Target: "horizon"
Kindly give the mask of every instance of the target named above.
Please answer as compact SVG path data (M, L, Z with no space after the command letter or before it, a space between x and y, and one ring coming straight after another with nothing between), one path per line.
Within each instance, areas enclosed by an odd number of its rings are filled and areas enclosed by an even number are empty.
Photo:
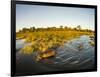
M44 27L35 27L36 26L24 27L15 32L18 32L24 28L29 29L33 27L34 27L36 28L34 29L43 28L43 29L50 28L54 27L56 28L60 28L62 26L64 30L65 27L73 29L78 27L76 26L80 26L81 28L81 30L86 30L86 29L94 31L94 30L86 28L82 28L81 25L73 26L74 27L60 25L56 27L57 26L54 26L51 27L51 26L46 27L48 26Z

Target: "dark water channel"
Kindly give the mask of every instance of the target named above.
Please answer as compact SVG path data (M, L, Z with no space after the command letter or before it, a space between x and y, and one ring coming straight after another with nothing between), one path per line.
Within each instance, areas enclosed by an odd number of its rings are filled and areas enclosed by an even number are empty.
M64 46L57 48L56 51L57 52L56 56L45 61L40 62L36 62L34 58L35 54L35 51L34 53L30 55L26 55L20 54L20 49L26 45L29 43L27 43L23 40L16 40L16 52L17 50L16 55L16 75L32 74L36 74L48 72L55 71L70 70L80 70L89 69L93 69L94 67L95 59L94 61L95 55L95 47L90 45L90 43L88 42L92 41L94 41L90 39L89 36L85 35L84 35L80 37L72 40L64 44ZM79 47L81 44L82 46L82 47L80 50Z

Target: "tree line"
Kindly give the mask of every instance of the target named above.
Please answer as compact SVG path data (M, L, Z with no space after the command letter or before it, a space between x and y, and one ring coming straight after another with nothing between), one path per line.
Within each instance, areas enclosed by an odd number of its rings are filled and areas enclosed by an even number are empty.
M43 28L35 28L34 26L29 28L23 28L20 30L18 31L21 32L30 32L43 31L54 31L52 30L56 31L54 30L59 31L70 30L74 31L72 30L77 31L81 31L94 32L93 30L87 29L82 29L80 25L77 26L73 28L65 26L65 27L61 25L59 28L55 27L51 27Z

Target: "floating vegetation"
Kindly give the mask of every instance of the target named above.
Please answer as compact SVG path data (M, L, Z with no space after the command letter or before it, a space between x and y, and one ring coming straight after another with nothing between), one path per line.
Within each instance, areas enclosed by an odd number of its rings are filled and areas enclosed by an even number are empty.
M93 35L91 35L89 36L90 40L94 41L95 40L95 36Z
M80 44L78 47L78 49L79 51L83 49L84 48L83 44Z
M95 46L95 41L94 43L95 39L95 36L93 35L91 35L89 36L91 41L88 43L92 46Z
M38 54L36 60L38 61L42 59L46 59L52 57L56 55L56 52L53 50L48 50L46 51L41 53L40 51Z
M28 55L33 53L34 49L31 45L26 45L28 46L25 46L19 51L24 54L28 54Z
M95 42L94 41L90 41L89 43L91 46L95 46Z

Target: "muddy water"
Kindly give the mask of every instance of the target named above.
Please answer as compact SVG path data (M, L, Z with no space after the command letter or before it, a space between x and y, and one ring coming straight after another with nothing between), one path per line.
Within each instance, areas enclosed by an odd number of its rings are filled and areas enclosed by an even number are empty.
M77 70L92 69L94 68L94 63L95 59L94 61L95 53L94 55L95 51L95 48L88 43L91 41L93 41L88 37L90 36L84 35L79 38L74 39L64 44L65 45L56 49L57 55L55 57L48 59L45 61L45 60L41 62L37 62L35 61L35 57L33 57L37 54L35 52L31 55L25 55L18 53L21 51L17 51L16 54L16 67L17 67L16 69L17 75L32 74L36 74L48 72L55 71L70 70ZM17 40L16 43L17 41L16 45L16 49L20 49L25 45L26 45L25 41L21 40ZM82 47L80 50L79 46L82 45Z

